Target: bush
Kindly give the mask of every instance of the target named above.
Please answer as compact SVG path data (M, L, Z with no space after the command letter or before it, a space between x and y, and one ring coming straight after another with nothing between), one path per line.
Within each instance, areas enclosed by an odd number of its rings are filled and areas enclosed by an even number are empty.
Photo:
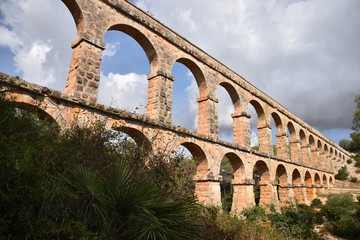
M346 162L348 163L346 164L351 164L352 162L351 158L350 160L349 158Z
M348 170L347 172L347 168L348 167L344 166L343 167L339 169L337 174L335 175L335 179L340 180L346 180L348 178L349 174Z
M347 193L345 194L337 194L329 195L327 201L322 208L322 212L328 221L326 225L327 230L338 236L343 237L347 239L359 239L360 233L360 205L354 202L351 194Z
M353 176L351 176L350 179L350 181L356 183L358 180L358 178Z
M36 114L16 108L18 104L0 100L0 238L17 239L117 239L121 236L127 236L131 239L142 239L146 236L151 236L147 239L196 239L200 230L192 213L196 211L197 204L185 195L173 197L175 192L180 192L174 183L177 171L169 171L168 175L164 174L167 168L176 168L176 165L165 165L180 161L168 161L167 156L156 156L149 162L149 166L144 165L146 157L142 148L130 141L113 141L116 133L106 131L100 123L88 128L75 127L60 132L57 126L39 119ZM119 167L123 170L128 167L130 174L115 172ZM123 186L127 180L128 192ZM149 197L144 202L144 195Z
M311 207L316 208L321 208L323 205L321 200L317 198L316 198L314 199L313 199L310 205Z
M304 204L300 204L295 207L286 207L282 209L282 213L273 213L269 215L271 221L275 228L280 229L282 233L293 237L297 239L320 239L320 237L314 230L315 224L321 224L323 221L320 213L316 211L312 208Z

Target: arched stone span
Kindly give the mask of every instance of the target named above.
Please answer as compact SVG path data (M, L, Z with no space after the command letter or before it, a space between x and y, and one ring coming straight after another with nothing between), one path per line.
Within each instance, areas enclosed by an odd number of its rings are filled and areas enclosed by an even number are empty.
M316 189L316 195L319 196L317 195L321 194L321 188L320 190L321 186L321 180L319 174L316 172L314 176L314 181Z
M269 154L273 154L273 149L271 139L271 127L269 123L267 121L264 109L261 104L257 101L256 100L252 100L248 103L253 106L256 112L258 119L258 125L257 127L258 131L258 135L259 151Z
M319 166L318 165L317 162L318 164L319 153L318 149L316 145L314 137L311 135L309 135L309 143L311 151L311 161L310 166L315 167L315 168Z
M85 32L85 26L83 13L79 5L76 0L62 0L62 1L66 6L69 10L72 15L76 25L77 29L78 36Z
M245 208L252 206L252 202L250 201L249 200L249 195L252 196L252 192L250 191L249 193L249 189L245 183L245 167L242 160L241 160L239 156L232 152L230 152L225 154L225 155L229 160L232 166L234 173L234 179L232 180L233 192L233 199L232 204L231 211L235 213L239 213Z
M294 169L292 175L292 182L294 194L295 199L299 202L297 203L302 203L304 202L304 198L302 190L303 189L301 181L301 177L300 173L298 169Z
M143 132L142 132L137 129L129 127L123 126L118 126L120 127L115 127L111 129L122 132L128 135L135 141L138 146L143 148L145 150L143 151L149 152L153 149L150 148L152 148L150 140L145 136Z
M280 203L280 206L286 206L289 202L289 194L288 177L286 169L283 164L279 164L276 169L276 175L275 179L279 182L277 182L277 193L278 199Z
M134 27L126 24L117 24L112 26L107 30L109 31L113 30L120 31L132 37L143 49L149 61L150 67L150 71L151 71L150 75L155 75L157 72L159 64L158 55L156 50L154 46L148 38L140 31Z
M307 171L305 173L305 179L306 191L306 195L308 202L308 203L312 201L315 197L315 188L313 186L312 178L310 173L311 172Z
M327 178L325 174L323 174L323 179L322 180L324 188L328 188L329 186L327 180Z
M272 200L271 198L272 196L272 187L270 183L270 174L268 166L264 161L260 160L255 163L254 168L256 168L257 169L260 176L260 182L259 180L260 190L260 196L259 205L264 206L271 204Z
M290 135L289 143L290 147L290 156L291 162L297 163L301 163L301 162L300 143L298 137L296 130L292 122L290 120L287 125L288 130Z
M311 148L309 144L305 133L303 129L300 129L299 134L301 146L301 155L302 163L307 166L309 166L311 157Z
M181 63L189 69L193 75L197 84L198 88L199 96L197 100L198 102L198 117L197 130L199 133L206 134L212 133L213 134L218 134L217 121L211 123L210 119L214 119L215 115L216 115L213 109L216 109L216 102L214 97L209 96L208 87L207 81L203 72L196 62L186 57L180 57L175 59L171 66L172 66L177 62ZM172 97L172 93L168 95ZM172 92L172 86L171 89Z
M241 143L244 141L243 137L244 139L243 129L241 125L242 123L243 122L239 121L239 117L241 117L240 97L233 85L227 82L221 82L220 81L219 86L223 87L229 95L232 103L234 111L231 115L233 119L233 142L236 143ZM217 111L218 119L220 118L219 113L219 111Z
M272 112L271 115L275 123L276 129L276 144L277 156L284 158L286 158L288 153L287 144L286 131L285 133L284 127L282 123L282 121L278 113L274 112Z
M195 186L195 194L197 197L199 202L205 204L217 206L221 206L221 201L220 182L209 169L207 156L200 146L192 142L184 142L180 144L188 149L192 155L196 163L196 175L194 176Z

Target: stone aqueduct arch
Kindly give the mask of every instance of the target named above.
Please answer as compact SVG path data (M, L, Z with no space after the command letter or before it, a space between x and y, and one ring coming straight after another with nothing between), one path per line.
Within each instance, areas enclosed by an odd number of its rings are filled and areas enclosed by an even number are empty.
M175 149L181 144L192 153L197 165L197 170L194 180L196 184L196 193L201 203L217 206L221 205L220 188L220 162L225 155L230 161L235 171L233 183L234 191L232 211L239 212L245 207L254 206L253 179L253 170L255 165L261 175L260 184L260 205L271 204L283 206L296 200L307 203L333 185L335 168L343 165L350 154L304 122L250 83L128 1L122 0L62 0L73 16L77 29L77 36L72 44L73 52L64 93L34 84L0 73L0 89L5 92L7 97L19 103L19 107L35 107L41 115L58 123L61 128L65 128L75 121L79 124L89 124L99 120L105 122L109 130L117 127L134 138L138 144L145 144L160 152L166 147ZM109 30L116 30L124 32L134 38L144 50L148 58L151 72L148 76L148 95L145 115L139 115L97 104L97 100L102 54L105 47L103 36ZM172 65L177 61L184 64L191 70L199 87L198 110L198 131L195 132L171 125L171 110L173 78L171 74ZM234 144L218 140L218 126L216 89L219 85L223 86L229 94L234 105L233 122ZM250 148L250 117L258 117L259 152ZM276 139L277 155L274 155L271 137L271 116L276 124ZM257 116L250 116L247 111L248 104L254 105ZM288 142L287 128L291 134Z

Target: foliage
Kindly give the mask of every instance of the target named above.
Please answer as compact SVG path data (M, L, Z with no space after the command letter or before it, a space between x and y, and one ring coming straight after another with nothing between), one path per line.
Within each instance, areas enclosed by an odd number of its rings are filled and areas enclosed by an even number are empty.
M323 205L321 200L317 198L314 198L311 202L310 206L313 208L321 208Z
M352 158L356 161L355 162L354 166L358 168L360 168L360 153L358 153Z
M353 116L353 124L352 129L356 132L360 132L360 95L357 95L355 98L356 109Z
M215 208L204 208L198 213L199 219L204 225L204 234L201 239L212 240L221 240L225 239L234 240L246 240L250 239L255 240L272 240L291 239L283 236L267 222L252 220L242 219L235 215L231 215L225 212L223 213L219 213L219 210ZM266 211L259 207L255 207L260 211Z
M356 183L358 180L358 178L354 176L351 176L350 179L350 181Z
M350 160L349 158L346 162L348 163L346 164L351 164L352 162L351 158Z
M360 95L357 95L355 98L356 109L353 115L353 121L352 130L354 130L354 132L350 134L351 139L350 141L346 140L342 140L339 142L340 146L347 150L355 153L359 153L360 151Z
M175 169L170 175L154 177L158 172L163 173L164 169L174 167L167 156L155 156L152 160L161 159L161 164L150 163L152 169L145 167L146 156L142 148L129 141L114 141L114 131L107 132L100 123L86 129L78 126L60 132L57 126L41 120L30 111L20 110L17 104L0 100L0 238L13 239L118 239L118 235L126 239L157 239L161 236L165 239L177 239L196 238L199 229L190 211L195 211L196 206L193 197L186 197L188 192L174 198L172 194L179 189L168 187L179 178ZM167 160L169 165L164 164Z
M327 229L332 232L338 236L343 237L347 239L359 239L360 233L360 205L354 202L351 194L346 193L346 194L329 195L327 201L323 207L322 212L328 221L326 225Z
M295 207L292 206L283 208L281 213L272 213L268 215L270 219L275 228L280 230L283 234L291 236L297 239L320 239L320 237L314 230L315 224L321 224L322 222L321 215L320 217L319 213L312 208L304 204L300 204Z
M79 195L86 196L86 201L93 212L89 211L85 217L90 220L94 215L96 220L96 225L100 227L100 232L105 236L111 239L173 239L197 239L196 235L198 228L194 223L194 219L188 216L196 209L195 199L186 199L175 201L167 201L163 199L163 196L153 184L145 178L136 178L134 171L128 167L126 163L122 162L111 170L109 174L96 176L95 172L81 166L77 166L71 170L72 178L67 180L70 185L75 189L80 191Z
M335 179L340 180L346 180L348 178L349 174L348 170L347 172L347 168L348 167L344 166L343 167L339 169L337 174L335 175Z

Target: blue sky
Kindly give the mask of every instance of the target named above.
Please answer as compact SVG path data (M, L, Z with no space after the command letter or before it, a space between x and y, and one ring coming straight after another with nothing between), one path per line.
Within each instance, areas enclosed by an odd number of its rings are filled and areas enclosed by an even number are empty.
M360 37L360 0L257 1L215 0L210 2L205 0L192 1L146 0L132 1L138 6L149 12L156 18L219 60L279 102L328 137L336 142L349 136L353 112L355 107L353 102L355 95L360 94L360 49L357 42ZM0 71L12 75L20 76L26 80L63 91L71 54L70 44L76 37L75 25L69 12L60 0L0 0ZM103 57L99 102L132 111L143 113L145 109L147 76L149 72L148 61L140 46L130 37L122 33L110 31L104 37L107 47ZM181 64L175 64L172 73L175 77L173 99L173 123L196 131L196 99L198 94L195 81L190 71ZM229 97L221 87L216 91L219 101L219 120L222 139L231 141L231 121L230 114L233 110ZM253 120L252 127L257 124Z

